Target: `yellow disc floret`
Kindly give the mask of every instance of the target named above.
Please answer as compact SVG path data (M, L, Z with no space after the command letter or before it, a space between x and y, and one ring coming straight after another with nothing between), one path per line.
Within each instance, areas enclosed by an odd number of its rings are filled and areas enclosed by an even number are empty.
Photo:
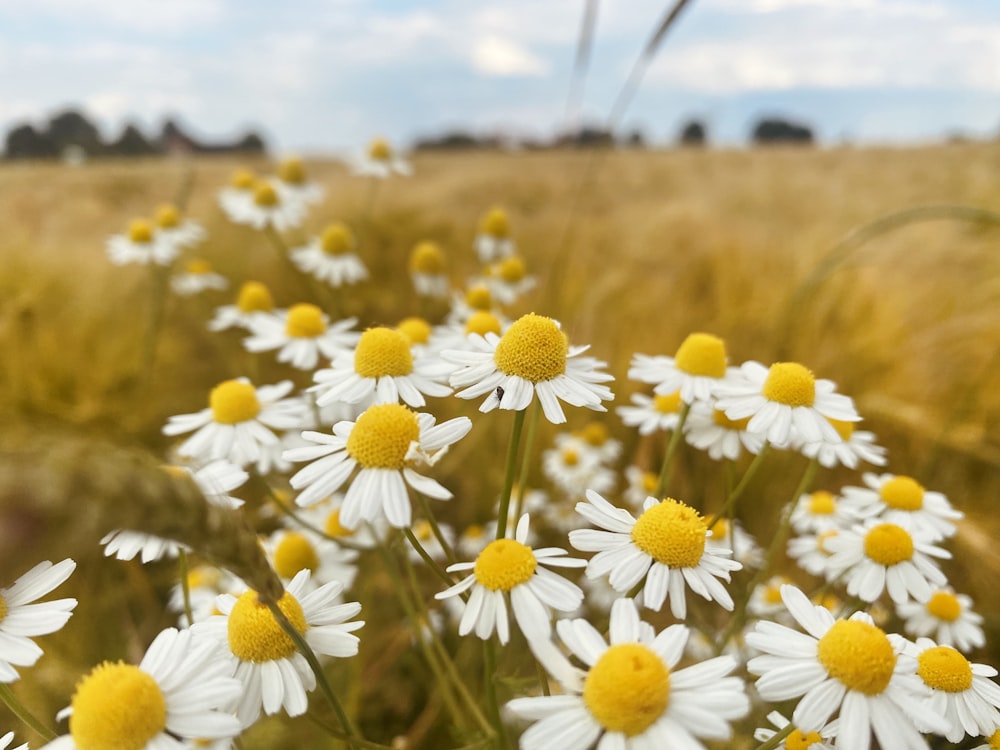
M827 420L836 431L842 440L846 442L852 437L857 422L853 422L838 420L827 417Z
M938 590L932 595L926 604L926 609L929 614L938 619L947 622L953 622L958 619L961 614L962 609L961 604L955 595L947 591Z
M912 536L904 529L896 524L884 523L873 527L865 534L864 543L864 549L866 556L878 563L888 567L911 559L914 551Z
M347 440L346 452L364 468L402 469L405 464L405 458L411 444L419 439L419 427L415 412L400 404L383 404L370 407L358 418Z
M662 414L672 414L678 412L681 404L680 393L680 389L670 394L664 395L655 395L653 404L656 411Z
M631 533L632 540L639 549L670 568L685 568L697 566L703 555L705 547L707 527L704 520L697 511L684 503L668 497L643 513L637 521Z
M1000 750L1000 729L998 729L992 733L989 738L989 746L991 750Z
M337 222L330 225L325 228L321 236L321 247L324 253L328 255L335 256L343 255L348 253L352 250L354 241L350 230L345 224Z
M273 559L275 571L283 578L290 579L303 569L314 571L319 567L319 559L316 549L310 541L304 534L297 532L288 532L282 538L274 550Z
M285 331L288 336L296 338L314 338L324 333L327 328L323 312L318 306L307 303L299 303L291 307L287 314Z
M952 693L967 691L972 685L973 675L970 663L959 651L949 646L936 646L925 650L917 658L918 666L917 673L927 685L933 689Z
M383 162L387 162L391 159L393 154L391 146L385 138L377 137L371 141L368 151L369 158L375 161Z
M410 375L413 370L413 360L410 348L410 340L400 331L386 327L375 327L367 330L362 334L355 350L354 367L357 374L364 378L395 377Z
M138 244L147 244L151 242L153 233L152 227L149 222L143 219L134 219L129 226L128 235L131 242Z
M798 729L794 729L784 741L784 747L788 750L808 750L816 743L823 743L823 739L818 732L813 731L806 734Z
M430 241L424 241L417 244L412 250L409 261L409 268L411 273L419 273L429 275L438 275L444 273L445 267L445 255L438 244Z
M480 310L472 313L466 321L465 332L467 334L474 333L485 336L486 333L493 333L499 335L502 329L501 323L499 319L496 315L488 311Z
M505 282L509 284L515 284L523 280L527 274L527 270L524 260L518 256L509 256L500 262L497 266L496 271L498 276Z
M5 598L0 594L0 622L3 622L7 615L8 611L8 607Z
M211 264L206 260L199 258L188 261L185 267L187 273L199 275L212 273L213 270Z
M591 421L582 429L577 434L589 445L596 447L600 447L606 444L610 438L610 434L608 428L603 422Z
M771 366L763 387L762 393L768 400L793 407L812 406L815 400L815 378L812 372L802 365L794 362L776 363Z
M477 582L491 591L509 591L516 586L524 583L531 579L535 572L537 563L531 548L513 539L498 539L490 543L478 556L475 563L474 572Z
M324 526L324 531L326 535L335 538L345 537L351 535L355 532L341 524L340 517L340 510L339 508L332 511L327 517Z
M209 402L214 422L225 424L237 424L254 419L260 413L261 407L254 386L248 382L240 380L228 380L214 387L210 393Z
M488 287L484 284L474 284L466 291L465 298L466 304L474 310L490 310L492 307L492 296Z
M549 318L531 313L517 319L501 338L494 353L494 360L498 368L507 375L515 375L534 383L550 380L564 373L569 349L568 340L555 321Z
M255 204L259 207L268 208L276 207L281 202L278 194L274 187L268 181L260 180L255 183L253 199Z
M257 592L250 589L241 595L232 608L228 620L228 641L231 652L242 661L259 663L288 658L297 650L295 644L280 626L267 606L260 601ZM278 602L278 607L299 633L305 633L308 627L302 607L292 594L286 591Z
M95 668L78 683L71 705L72 711L69 721L70 734L77 750L141 750L166 727L167 708L163 692L153 677L134 666L122 663L105 662Z
M171 229L179 226L181 219L180 214L177 208L171 204L163 204L157 210L155 217L155 221L158 227L165 229Z
M425 319L418 317L408 317L401 321L397 326L397 330L405 336L411 344L425 344L429 341L432 330L431 326Z
M751 417L734 420L730 419L726 416L725 412L719 409L713 409L713 422L718 426L729 430L738 431L746 431Z
M624 643L610 646L590 669L585 679L582 696L586 707L598 722L608 731L622 733L629 737L642 734L667 710L670 694L670 670L659 656L646 646L638 643Z
M266 285L257 281L246 281L241 286L237 300L237 307L241 313L264 312L271 312L274 308L274 302L271 293Z
M808 504L808 510L810 514L817 515L832 515L836 509L836 499L834 495L827 491L819 490L810 494Z
M564 449L562 453L562 459L564 464L568 466L575 466L579 464L580 456L576 450L570 449Z
M685 340L678 349L675 355L675 364L678 369L690 375L722 378L726 372L727 355L724 341L720 338L711 334L703 333L692 333Z
M234 172L230 180L230 185L235 189L249 191L253 189L257 182L257 178L252 171L245 169L241 169Z
M510 228L508 214L502 209L497 207L492 209L482 218L480 226L482 233L497 238L507 238L510 234Z
M838 620L819 641L817 647L817 658L830 675L841 682L849 689L869 695L881 694L889 684L896 664L897 658L890 641L883 631L875 626L859 620Z
M907 476L895 476L884 483L879 492L880 498L890 507L897 510L910 511L922 510L925 490L917 481Z
M277 171L277 175L281 181L291 185L303 185L306 181L306 174L304 164L300 157L288 157L279 164Z

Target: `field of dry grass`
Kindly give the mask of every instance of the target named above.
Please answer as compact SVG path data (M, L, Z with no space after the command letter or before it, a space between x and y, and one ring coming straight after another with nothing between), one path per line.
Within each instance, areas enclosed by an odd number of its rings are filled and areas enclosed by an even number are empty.
M573 343L588 343L615 376L616 406L641 387L625 378L632 353L671 354L690 331L709 331L727 339L731 361L794 359L853 396L866 424L889 450L889 472L913 475L966 512L948 574L957 587L973 595L987 620L994 665L1000 652L996 505L1000 486L1000 224L983 219L928 217L842 249L842 261L814 284L803 284L848 233L886 214L921 206L960 206L1000 210L1000 144L902 149L864 149L420 155L414 177L383 183L364 231L363 255L374 277L342 302L364 324L395 323L419 309L405 270L409 251L418 240L435 239L447 250L456 286L476 271L471 242L479 216L494 204L507 207L520 249L541 283L517 309L559 318ZM292 305L307 291L287 270L263 236L228 223L215 204L215 192L239 165L267 171L271 164L206 159L198 161L105 162L80 166L0 164L0 429L29 438L51 431L164 453L168 443L159 431L169 415L199 410L215 382L245 373L236 339L212 337L203 327L214 306L230 301L230 294L170 301L152 373L142 370L142 347L151 303L146 269L108 264L105 238L189 188L188 211L210 234L200 253L236 284L250 278L268 281L280 306ZM54 701L92 661L108 654L130 657L167 620L157 607L170 574L101 561L91 509L78 507L42 512L26 503L0 509L0 570L10 579L44 556L73 556L82 563L75 595L82 601L67 634L42 640L55 654L32 671L33 687L22 687L26 700ZM497 490L509 421L492 417L455 451L439 478L460 498ZM309 162L310 175L327 189L327 197L298 236L316 232L333 219L362 224L368 186L335 162ZM750 531L766 538L775 506L789 497L801 470L776 459L756 479L741 512ZM684 463L679 489L700 492L717 469L698 456ZM651 453L612 416L607 425L639 456ZM824 472L818 482L832 489L860 480L855 472ZM383 697L411 709L405 687ZM458 506L455 520L472 521L476 506ZM466 463L472 454L497 456L493 464ZM260 382L292 376L276 365ZM580 427L593 415L573 413L569 427ZM449 406L457 413L475 414L465 402ZM367 668L380 668L379 655L368 655Z

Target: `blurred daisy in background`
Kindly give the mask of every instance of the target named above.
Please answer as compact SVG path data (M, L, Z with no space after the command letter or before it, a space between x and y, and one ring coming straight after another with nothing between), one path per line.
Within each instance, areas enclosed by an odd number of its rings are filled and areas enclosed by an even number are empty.
M658 483L658 475L637 466L630 466L625 469L625 475L627 486L623 494L623 498L630 507L640 511L647 497L653 496Z
M199 622L212 615L219 614L215 607L217 598L220 594L234 594L244 591L247 587L240 579L223 569L210 565L196 565L188 569L186 580L188 593L185 604L184 586L180 582L171 587L167 608L179 616L181 627L188 627L195 622ZM193 621L189 623L185 609L189 604Z
M473 315L480 312L498 313L498 306L489 286L485 283L473 280L464 291L456 289L452 296L451 307L445 323L454 324L463 324Z
M379 179L386 179L394 174L402 176L411 176L413 172L412 167L409 162L398 155L386 139L378 137L371 141L366 152L355 159L353 166L354 174Z
M299 227L303 222L307 208L304 203L284 196L273 180L256 179L246 199L242 196L237 200L229 200L221 204L230 221L260 230L270 227L278 232L282 232Z
M572 499L582 498L588 488L600 493L608 493L613 487L616 479L614 471L603 465L594 453L582 451L570 443L561 448L557 447L542 452L542 467L545 477L566 496Z
M630 398L633 406L620 406L615 410L626 426L637 427L640 435L649 435L659 431L671 432L677 429L680 424L680 392L676 390L673 394L651 396L640 393L632 394Z
M829 561L833 553L829 546L830 541L836 538L841 533L839 528L829 528L824 530L807 532L789 540L787 547L787 554L793 560L804 570L812 575L823 577L828 581L833 579L833 573L829 565Z
M480 220L479 229L473 241L473 245L481 264L487 265L497 262L514 255L516 247L512 239L509 218L507 212L499 207L494 207L484 214Z
M309 180L304 163L300 157L291 156L283 159L277 167L275 184L282 197L285 201L307 205L317 204L323 199L324 189L318 184Z
M822 466L829 468L842 465L855 470L861 461L878 467L886 464L886 449L875 443L876 437L873 432L857 430L854 422L830 419L831 424L838 433L839 439L835 441L821 440L813 442L804 442L792 447L807 457L817 459Z
M201 258L189 260L185 265L184 269L171 277L171 289L180 296L192 296L208 290L224 290L228 288L229 282L223 275L216 273L209 262Z
M937 539L951 538L956 532L955 522L964 517L963 513L953 508L945 496L939 492L928 491L918 482L910 477L901 475L865 473L862 477L865 487L846 486L842 490L843 502L862 518L877 517L889 522L901 521L912 525L914 529L927 531Z
M602 464L609 464L615 462L622 454L622 442L612 437L607 425L600 421L592 420L582 428L571 432L563 432L557 433L554 439L556 447L561 448L569 447L582 453L593 454Z
M184 218L176 207L170 203L159 206L155 215L155 227L154 231L157 241L166 246L175 250L177 255L182 250L192 248L206 239L207 233L203 227L192 220Z
M682 403L691 404L696 401L711 402L718 386L730 371L727 365L728 360L724 341L719 337L705 333L692 333L687 336L678 349L674 357L660 355L652 356L641 354L634 354L628 373L628 378L655 385L655 394L671 396L676 393Z
M528 274L525 262L520 256L512 255L491 265L485 275L485 282L495 300L502 305L511 305L536 286L538 279Z
M815 532L820 532L830 529L847 528L861 520L855 511L838 496L826 490L818 490L800 496L795 505L790 518L793 527L798 533Z
M904 620L904 631L910 635L920 637L930 637L937 643L944 646L952 646L963 652L967 652L985 645L986 640L982 626L984 617L972 610L973 602L969 596L955 593L950 587L936 589L925 602L904 602L896 605L896 610L899 617Z
M410 254L408 268L414 288L418 296L442 299L448 298L450 292L450 281L448 277L446 259L443 251L437 243L429 241L423 241L414 246Z
M319 237L312 238L306 245L292 249L290 253L292 260L299 270L335 287L355 284L368 278L368 270L356 252L356 244L354 236L346 225L338 222L328 225Z
M763 447L765 440L763 436L748 430L749 418L734 420L728 418L725 412L709 403L697 401L692 403L686 419L684 429L686 442L697 449L706 451L711 459L718 460L725 458L731 461L738 460L744 451L753 455L759 454Z
M126 265L130 264L170 266L180 253L179 247L162 241L157 238L152 223L144 219L135 219L130 224L126 233L114 235L108 239L106 247L108 258L115 265Z
M799 729L793 728L779 747L783 747L787 750L834 750L834 740L836 736L839 722L835 720L822 727L819 731L804 733ZM767 719L777 730L766 728L759 728L754 731L753 737L757 742L765 743L771 740L778 732L787 728L790 722L778 711L773 711L767 714Z
M246 330L250 330L256 318L260 316L269 314L282 315L283 313L276 310L272 295L267 286L261 282L255 281L245 281L241 286L234 304L221 306L216 308L213 318L208 325L209 330L220 331L236 327Z
M250 336L243 340L244 347L251 352L257 352L278 350L277 360L300 370L314 370L321 356L331 359L351 349L358 342L359 334L353 329L357 322L356 318L346 318L331 325L329 316L317 306L309 303L301 303L291 306L284 315L260 316L250 322Z
M339 581L345 589L350 589L357 574L356 560L359 554L354 550L345 548L306 529L295 530L282 528L276 530L262 540L262 546L274 569L286 584L302 570L310 572L309 587L314 588L333 581Z
M232 216L241 216L251 209L254 201L254 191L258 181L257 176L251 171L247 169L238 169L232 175L228 184L219 191L217 196L218 204L225 214L232 220Z

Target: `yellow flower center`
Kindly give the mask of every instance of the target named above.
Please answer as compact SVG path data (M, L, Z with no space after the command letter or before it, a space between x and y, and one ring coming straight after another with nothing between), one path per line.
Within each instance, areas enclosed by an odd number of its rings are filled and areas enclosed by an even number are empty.
M170 229L178 227L181 219L180 214L176 207L170 204L164 204L159 207L156 213L155 220L158 227L165 229Z
M713 421L717 426L734 431L746 431L751 417L748 417L736 420L732 420L727 417L724 411L717 409L713 409Z
M142 219L136 219L131 222L129 226L128 235L131 242L138 244L147 244L151 242L153 231L150 223Z
M419 427L415 412L400 404L384 404L370 407L358 418L348 438L346 448L349 455L365 468L402 469L405 464L405 458L411 443L419 439Z
M333 256L338 256L346 254L350 252L353 246L353 237L348 227L341 223L335 223L326 227L321 236L321 248L325 254Z
M487 286L483 284L477 284L470 287L467 291L465 296L465 300L468 306L475 310L490 310L492 307L492 296Z
M517 283L523 280L527 274L526 266L524 260L518 256L509 256L498 264L497 273L500 278L505 282L511 284Z
M405 336L411 344L425 344L429 341L432 329L430 324L422 318L418 317L407 317L397 325L397 330Z
M494 208L485 215L481 221L481 231L486 234L496 238L507 238L510 234L510 229L508 216L504 210L500 208Z
M822 743L823 740L819 733L814 731L807 734L798 729L794 729L784 741L784 747L788 750L808 750L815 743Z
M324 530L327 536L336 538L349 536L353 534L353 530L343 526L340 520L340 508L333 510L327 517L324 526Z
M70 734L77 750L142 750L152 738L165 730L167 713L165 699L159 685L152 677L135 666L122 663L104 662L96 667L78 683L71 703L72 711L69 721Z
M918 665L917 673L930 688L950 693L963 692L969 689L972 684L973 675L970 663L960 652L950 646L935 646L924 651L917 657Z
M274 302L268 287L263 283L255 281L247 281L242 284L237 299L237 307L241 313L264 312L271 312L274 308Z
M654 407L657 412L664 414L668 414L677 413L679 409L681 401L680 396L680 389L671 394L665 395L655 395L654 400Z
M413 360L410 348L410 340L400 331L385 327L369 328L363 333L355 350L354 367L357 374L366 378L375 378L387 376L397 377L409 375L413 370Z
M254 419L260 413L261 407L254 386L248 382L237 380L229 380L218 385L211 390L209 400L210 408L215 422L223 424L237 424Z
M685 568L697 566L703 556L706 540L706 523L696 510L677 500L667 498L643 513L637 521L631 533L632 540L639 549L670 568Z
M206 588L213 588L218 584L221 579L221 574L218 569L206 566L199 566L190 570L187 575L187 582L189 589Z
M812 406L815 399L815 378L811 371L802 365L794 362L776 363L771 366L763 387L762 393L768 400L793 407Z
M491 332L497 335L501 334L501 324L499 318L489 311L479 310L471 314L466 322L465 331L466 334L474 333L485 336L486 333Z
M678 349L675 355L675 364L678 369L691 375L719 378L725 376L727 357L724 341L720 337L705 333L692 333L684 341Z
M550 380L565 372L568 349L568 340L555 321L549 318L530 313L518 319L501 338L495 351L494 360L499 369L507 375L515 375L534 383Z
M563 463L569 466L574 466L578 465L580 458L579 454L574 449L567 449L562 452Z
M466 539L475 540L483 538L485 534L485 528L477 524L472 524L465 528L465 531L463 535Z
M864 540L864 551L869 558L884 566L892 566L912 558L914 547L912 538L906 530L895 524L885 523L873 527L866 534Z
M200 275L212 273L212 266L208 261L199 258L190 260L186 265L185 269L187 273Z
M729 535L729 522L724 518L719 518L714 523L709 532L708 536L717 541L725 540Z
M297 532L289 532L282 537L274 552L274 568L281 577L291 579L300 571L304 569L315 571L319 565L318 555L313 545L304 534Z
M303 185L306 181L306 174L303 162L300 158L294 157L290 157L281 162L277 170L277 175L282 182L293 185Z
M516 586L527 582L535 573L537 562L531 548L512 539L499 539L489 543L476 559L474 573L478 583L493 591L509 591Z
M268 182L262 180L255 182L253 201L258 207L267 208L272 208L277 206L280 201L278 194L274 187Z
M0 623L6 618L8 611L7 603L4 597L0 594Z
M827 417L827 421L831 424L843 441L848 441L853 434L857 422L851 422L838 420Z
M836 508L836 501L834 495L827 491L822 490L811 493L808 504L808 509L811 515L830 515L834 513Z
M818 534L816 539L817 543L817 550L827 556L833 555L826 545L826 542L835 537L840 533L835 529L831 529L826 531L825 531Z
M433 530L430 524L427 520L421 519L414 524L412 528L414 535L421 541L429 541L433 535Z
M781 604L783 600L781 596L781 585L788 582L783 579L780 583L774 584L769 584L765 586L763 598L766 603L774 605Z
M596 720L608 731L624 733L628 737L640 735L662 716L668 707L670 694L670 671L661 658L648 647L635 643L623 643L610 646L589 670L584 683L583 694L584 703Z
M240 169L233 173L229 184L234 188L248 191L253 189L257 181L256 177L252 171L244 169Z
M292 306L288 311L285 330L288 336L296 338L314 338L324 333L327 328L322 311L318 306L307 303L301 303Z
M445 256L439 245L430 241L424 241L417 244L413 249L410 256L409 267L411 272L432 275L438 275L443 273L445 269Z
M588 444L595 447L600 447L607 443L610 437L609 430L603 422L591 421L577 434Z
M907 511L916 511L922 509L925 490L918 482L908 476L896 476L884 483L879 492L880 497L890 508Z
M653 494L658 484L658 476L654 473L647 471L643 473L642 480L642 487L648 496Z
M832 677L840 681L849 689L869 695L881 694L889 684L897 659L890 641L881 629L860 620L838 620L819 641L817 647L818 659Z
M947 622L953 622L958 619L961 614L961 605L957 597L952 593L945 591L936 591L927 602L926 609L929 614L938 619Z
M390 144L383 138L378 137L372 140L369 146L368 153L369 158L375 161L388 162L392 157L393 153Z
M993 750L1000 750L1000 729L997 729L989 738L989 747Z
M242 661L261 663L290 657L296 650L295 644L280 626L267 606L259 601L257 592L250 589L241 595L231 610L228 620L228 641L231 652ZM301 605L287 590L278 601L279 609L299 633L305 633L308 627Z

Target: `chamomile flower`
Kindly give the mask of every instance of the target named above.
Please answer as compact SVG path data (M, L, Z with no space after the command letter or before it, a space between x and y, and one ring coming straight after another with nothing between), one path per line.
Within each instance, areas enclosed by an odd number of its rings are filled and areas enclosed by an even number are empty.
M434 560L439 562L446 559L447 553L445 548L438 539L430 522L425 519L418 519L412 526L412 533L426 553ZM455 533L451 526L443 523L438 523L438 531L450 549L454 549L455 543ZM411 543L407 550L408 555L414 563L423 564L424 560L419 551Z
M613 488L615 480L614 472L602 464L594 454L582 451L571 445L560 448L553 448L542 452L542 467L544 475L566 496L575 499L583 496L588 488L604 494Z
M0 738L0 750L6 750L14 738L14 732L9 732L1 737ZM27 742L15 748L10 749L12 750L29 750Z
M904 620L904 629L906 633L919 637L931 637L937 643L944 646L952 646L963 652L967 652L985 645L986 640L982 627L983 617L972 610L973 602L969 596L956 593L948 587L935 590L925 602L904 602L896 606L897 615Z
M383 138L379 137L372 140L365 154L356 159L353 170L356 175L371 177L378 179L386 179L394 174L402 176L411 176L413 171L410 163L398 155L388 141Z
M215 643L197 636L192 631L169 628L160 632L149 647L139 665L105 662L96 667L78 683L69 710L69 733L44 746L44 750L88 750L99 748L133 748L137 750L162 750L184 747L179 740L233 738L241 732L241 724L228 710L240 695L240 682L231 676L229 665L219 657Z
M345 589L350 589L357 574L357 551L345 548L308 530L277 529L261 543L274 569L285 583L290 582L302 569L310 572L310 587L314 588L332 581L339 581Z
M249 199L231 200L221 204L232 222L261 230L270 227L279 232L283 232L301 226L307 207L300 201L294 200L283 194L273 181L258 179L253 185Z
M747 603L747 612L754 617L760 619L778 620L787 616L787 612L781 597L781 587L793 582L785 575L775 575L755 587Z
M494 207L482 217L478 232L475 237L473 244L481 263L485 265L500 261L515 254L515 244L511 237L510 223L507 213L502 208Z
M198 565L188 569L186 580L188 592L188 604L190 605L193 623L187 619L183 584L179 583L172 587L167 604L169 610L178 614L183 626L189 626L219 612L216 609L216 600L220 594L230 594L247 589L246 585L239 579L223 569L208 565Z
M654 384L656 394L671 395L678 392L681 403L689 404L698 401L710 401L719 385L728 372L725 342L720 338L708 333L691 333L681 344L674 357L636 354L633 358L628 374L628 378Z
M436 298L447 298L450 291L450 283L447 273L447 267L444 252L437 243L429 241L423 241L414 246L409 258L409 270L411 279L418 296Z
M139 556L142 563L145 564L166 558L176 558L181 549L188 550L186 546L172 540L145 533L119 529L108 533L100 541L106 557L114 557L119 560L127 561Z
M644 469L638 466L630 466L625 469L625 475L627 486L623 494L623 498L628 505L634 509L641 510L646 498L654 495L658 484L658 475L653 472Z
M412 517L407 485L430 498L448 500L453 494L435 480L416 472L413 467L423 464L433 465L448 447L466 435L473 425L467 417L454 418L436 426L432 415L416 413L401 404L383 404L370 407L353 422L340 422L334 426L332 434L306 431L302 437L315 445L286 451L285 458L291 461L312 461L290 478L292 487L301 491L296 500L299 506L309 506L322 500L345 484L358 470L346 492L339 518L341 524L353 530L362 521L371 522L384 516L393 527L408 527Z
M0 588L0 683L12 683L20 678L14 667L29 667L34 665L44 652L30 638L55 633L66 623L77 604L77 599L67 598L42 602L36 601L66 581L77 565L73 560L67 559L53 565L49 560L38 564L18 578L10 587Z
M802 365L794 362L775 363L769 369L756 362L750 361L743 364L732 378L718 387L716 407L723 410L728 418L734 420L750 418L747 427L749 431L763 435L772 445L785 446L793 437L805 443L823 440L835 443L842 439L829 420L834 419L847 422L855 422L860 420L849 397L835 392L835 384L830 380L816 379L812 372Z
M612 437L606 424L600 421L592 420L580 429L569 433L561 432L556 435L554 440L556 447L563 448L570 447L583 453L593 454L601 463L608 464L614 462L620 457L622 450L622 442Z
M109 260L116 265L126 265L130 264L170 266L180 252L178 246L158 240L153 224L143 219L136 219L131 222L126 233L115 235L108 239L106 248Z
M308 390L317 395L316 402L320 407L334 402L357 403L397 403L401 400L413 407L425 406L425 395L439 397L450 395L452 389L439 380L443 375L435 372L435 366L425 358L414 358L410 339L397 329L385 327L373 327L362 333L354 349L342 351L333 357L330 368L322 369L313 374L315 385Z
M358 341L358 334L352 330L357 322L356 318L347 318L331 325L329 318L318 306L308 303L302 303L291 306L283 316L269 316L256 318L251 324L251 335L243 341L247 351L256 352L278 350L277 360L302 370L314 370L321 354L327 358L333 358L350 349Z
M488 285L481 282L472 282L464 291L456 290L452 296L451 308L448 314L446 322L453 325L465 323L472 315L482 312L496 313L497 309L496 301Z
M868 750L873 732L882 750L901 750L911 748L928 748L921 732L947 730L947 721L928 706L929 691L916 674L916 660L903 654L904 642L899 636L890 636L874 625L868 615L856 612L850 619L837 619L825 608L813 605L803 593L792 585L781 588L782 598L789 612L806 633L772 622L760 621L745 638L748 645L763 654L749 660L747 667L752 674L760 675L755 687L764 701L775 702L801 698L794 710L791 721L803 733L820 732L832 716L839 713L837 746L854 750Z
M193 247L205 239L206 233L203 227L191 220L183 218L178 209L169 203L159 206L155 216L155 234L158 241L168 246L172 246L177 252Z
M225 290L228 286L228 280L220 274L215 272L209 262L202 259L193 259L186 264L183 270L172 277L170 281L172 290L180 296L192 296L208 290Z
M876 444L874 433L855 429L857 423L832 419L830 421L837 432L839 439L835 441L823 440L803 443L796 447L802 454L810 458L816 458L823 467L831 468L840 465L855 469L861 461L877 466L883 466L886 462L886 449Z
M804 570L812 575L823 577L832 581L833 573L829 565L829 561L833 553L828 544L840 534L839 528L829 528L821 531L817 530L804 533L789 540L787 550L788 556L792 559Z
M587 577L609 576L609 582L617 591L626 592L644 580L643 602L646 607L658 611L669 596L672 615L681 620L686 616L686 587L707 600L717 602L729 612L735 606L730 595L717 579L730 580L730 573L742 568L741 563L731 559L731 550L707 545L708 528L705 521L694 509L670 497L662 501L648 496L638 520L625 510L614 506L596 492L587 491L587 502L576 503L577 512L602 530L580 529L569 532L570 544L578 550L598 552L587 564Z
M837 734L838 722L834 720L823 727L818 731L803 733L801 729L794 728L780 746L790 750L834 750L833 741ZM789 722L780 712L772 711L767 716L767 720L780 731L788 727ZM754 738L757 742L765 743L773 738L778 731L767 728L759 728L754 731Z
M305 406L300 398L284 398L294 387L290 380L275 385L255 387L245 377L222 382L210 391L208 408L195 413L171 416L163 429L164 434L172 436L193 432L177 449L178 455L204 462L225 459L241 467L254 463L262 473L267 473L280 455L275 455L275 451L280 450L280 440L273 430L288 430L297 428L305 418Z
M737 460L745 451L753 455L759 454L763 447L765 440L763 436L748 430L749 418L734 420L728 418L724 411L706 402L697 401L692 403L685 423L684 430L686 442L697 449L706 451L711 459L718 460L725 458L732 461Z
M798 533L817 532L833 529L849 527L861 520L855 511L838 496L825 490L818 490L800 496L792 511L790 519L792 526Z
M275 305L270 291L266 285L257 281L246 281L241 286L235 303L231 305L224 305L217 308L212 320L208 324L209 330L216 331L226 330L235 327L250 330L255 319L260 316L275 313Z
M737 519L729 519L720 517L716 519L709 531L706 542L707 548L714 549L731 553L732 557L745 567L758 568L763 564L764 558L763 551L752 535L745 530L741 522Z
M958 742L966 735L974 736L988 735L1000 727L1000 687L990 678L997 677L998 671L989 665L971 663L956 649L950 646L938 645L928 638L918 638L914 645L907 644L906 653L917 660L917 674L931 691L930 705L933 711L945 717L949 724L948 730L942 734L951 742Z
M252 208L254 201L254 191L258 181L257 177L252 171L245 169L239 169L232 174L229 184L220 190L217 197L219 206L228 217L242 215Z
M572 612L583 602L583 592L578 586L542 566L571 568L586 566L586 561L567 557L564 549L552 547L535 550L528 546L529 516L525 513L518 522L514 539L504 538L491 541L473 562L457 563L448 567L448 572L474 571L470 575L446 590L435 595L436 599L446 599L470 591L459 626L459 635L464 636L473 631L482 640L490 639L495 629L501 645L509 641L508 599L518 626L529 639L534 637L547 638L551 632L551 611Z
M355 239L347 226L341 223L335 223L326 227L321 236L312 238L306 245L291 250L291 258L299 270L335 287L355 284L368 278L368 270L357 254Z
M965 515L954 508L942 493L927 490L911 477L901 475L865 473L862 478L866 487L845 487L842 491L844 502L863 518L879 517L887 521L905 519L917 529L930 531L937 539L949 538L956 533L955 523Z
M826 547L833 553L827 562L828 574L834 577L845 575L848 594L867 602L875 602L886 590L894 603L899 604L912 599L923 602L931 596L934 586L944 586L946 577L932 558L950 559L950 552L932 544L934 537L925 532L910 529L903 525L872 519L865 524L842 530L826 542Z
M471 351L447 350L441 354L445 360L461 366L449 379L452 386L465 389L455 394L462 398L475 398L488 393L489 397L480 405L480 411L487 412L497 408L521 411L526 409L537 394L546 418L557 424L567 421L559 400L575 406L583 406L596 411L607 411L600 401L613 399L612 391L604 384L614 377L599 370L605 364L593 358L579 356L589 347L570 347L567 338L555 320L531 313L520 318L502 335L470 336L470 342L475 348Z
M616 411L626 426L637 427L640 435L649 435L659 431L671 432L677 429L680 423L680 391L671 394L651 396L640 393L633 394L630 398L633 405L618 407Z
M494 299L501 305L511 305L536 286L537 281L535 277L528 275L526 264L520 256L512 255L490 266L485 277L485 281Z
M323 188L318 184L309 180L304 163L300 157L286 157L278 166L276 173L277 180L275 184L285 200L307 205L316 204L322 200L324 193Z
M363 525L355 529L346 527L341 521L341 513L344 497L341 493L334 493L309 507L300 507L296 514L307 524L322 531L326 537L338 543L342 543L353 549L371 549L387 536L384 519L378 519L373 523Z
M243 687L234 712L244 728L253 725L262 710L270 716L284 707L289 716L303 715L308 706L307 693L315 688L315 677L306 660L255 591L247 590L237 598L229 595L220 596L216 604L221 613L193 626L192 630L215 640L228 656L230 668ZM316 654L341 658L357 655L359 639L352 633L364 625L364 621L348 621L362 610L358 602L340 603L342 584L334 581L309 590L309 571L303 570L294 577L277 603L278 608L299 632Z
M560 620L556 625L559 638L584 668L578 668L550 641L530 640L529 644L547 671L563 686L562 694L520 698L506 704L512 714L536 721L519 739L522 750L545 750L556 747L584 750L595 745L603 750L641 750L645 748L684 748L688 750L705 750L701 740L729 740L733 734L729 722L745 716L751 707L742 680L729 675L737 665L735 657L724 655L678 670L690 630L679 623L656 634L650 625L641 621L632 600L616 600L611 611L609 642L586 619Z

